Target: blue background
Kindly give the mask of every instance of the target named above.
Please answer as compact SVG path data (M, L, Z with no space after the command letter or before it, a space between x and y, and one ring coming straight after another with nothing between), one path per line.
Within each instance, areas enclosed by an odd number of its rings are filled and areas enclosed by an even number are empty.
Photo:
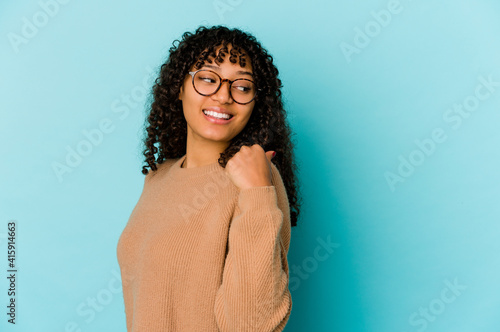
M284 98L296 140L304 203L298 227L293 227L289 260L293 302L292 314L285 331L476 331L487 332L500 331L500 226L499 124L500 120L500 3L496 1L440 1L418 0L349 2L345 1L270 1L254 0L113 2L68 0L54 8L54 0L0 2L0 154L2 158L0 169L0 266L6 275L7 221L18 221L18 325L6 324L7 279L0 280L1 331L72 331L72 325L84 331L125 331L125 317L116 252L116 243L141 192L143 181L140 142L147 103L144 92L148 89L173 40L203 24L225 24L252 32L274 57L284 84ZM53 163L65 164L69 151L79 148L87 152L67 173L57 175ZM458 113L454 105L467 104L468 110ZM101 126L102 137L87 138ZM24 27L36 23L35 30ZM97 298L95 308L88 303ZM330 242L329 251L321 245ZM493 81L488 87L481 80Z

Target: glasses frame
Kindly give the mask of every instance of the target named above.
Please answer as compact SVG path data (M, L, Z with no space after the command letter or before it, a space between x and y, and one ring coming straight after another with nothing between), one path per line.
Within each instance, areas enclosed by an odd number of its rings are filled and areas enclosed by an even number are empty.
M257 87L254 81L249 79L243 78L239 78L234 80L224 79L217 73L215 71L207 69L199 69L199 70L187 72L192 76L192 84L195 91L199 94L203 96L209 96L213 95L218 92L221 87L223 82L228 82L229 84L229 93L231 97L232 100L236 103L241 105L245 105L250 103L255 100L256 96L257 96L258 92L262 90L258 88ZM220 79L219 85L215 91L213 93L209 94L204 94L198 91L195 86L194 80L194 76L201 71L208 71L213 73L219 77ZM237 80L244 80L252 82L255 85L256 89L255 93L253 97L250 101L245 103L241 103L235 100L232 95L231 90L232 85L235 81L239 81Z

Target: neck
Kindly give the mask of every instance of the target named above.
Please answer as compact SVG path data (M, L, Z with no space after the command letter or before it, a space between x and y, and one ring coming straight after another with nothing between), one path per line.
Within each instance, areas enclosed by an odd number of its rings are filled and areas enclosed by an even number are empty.
M220 141L212 141L204 139L193 138L188 129L188 134L186 146L186 157L181 166L183 168L190 168L204 166L216 162L220 156L220 152L221 153L229 146L230 142Z

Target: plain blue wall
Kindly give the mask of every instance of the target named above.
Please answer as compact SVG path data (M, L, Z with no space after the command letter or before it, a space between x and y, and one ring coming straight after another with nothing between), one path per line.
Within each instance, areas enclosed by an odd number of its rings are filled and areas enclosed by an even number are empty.
M148 89L173 40L203 24L224 24L250 30L273 55L283 80L285 101L296 139L304 203L299 227L293 229L289 255L293 308L286 331L409 331L500 332L500 240L500 157L499 144L500 104L500 3L496 1L468 1L390 0L355 3L344 1L251 1L247 0L116 2L62 0L56 9L54 0L0 2L0 153L2 160L0 171L0 263L5 274L7 221L18 221L18 323L14 329L1 314L1 331L63 331L72 324L84 331L125 331L125 318L116 252L116 243L140 194L143 182L140 140L146 105L143 85ZM65 162L70 150L87 148L88 154L74 163L69 172L58 176L52 165ZM0 279L2 313L7 303L7 278ZM90 143L85 133L101 127L103 135ZM95 309L87 302L94 297L98 301Z

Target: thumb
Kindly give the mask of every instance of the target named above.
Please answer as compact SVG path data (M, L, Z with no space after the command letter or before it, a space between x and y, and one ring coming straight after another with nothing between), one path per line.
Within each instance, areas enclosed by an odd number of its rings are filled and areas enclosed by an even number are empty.
M267 151L265 154L269 161L271 161L271 159L275 156L276 152L274 151Z

